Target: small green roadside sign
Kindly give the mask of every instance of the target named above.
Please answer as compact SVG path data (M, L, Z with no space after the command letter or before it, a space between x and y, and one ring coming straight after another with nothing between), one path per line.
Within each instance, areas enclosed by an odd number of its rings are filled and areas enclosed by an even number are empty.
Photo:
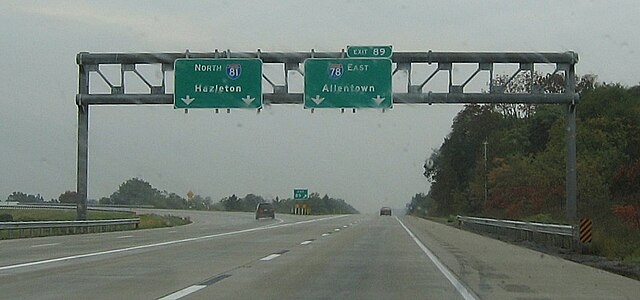
M392 46L347 46L347 57L352 58L390 58L392 55Z
M309 198L308 189L294 189L293 192L294 196L294 200L305 200Z
M174 108L251 108L256 109L262 107L262 61L258 59L176 59L174 65Z
M392 79L391 60L386 58L359 58L339 59L311 58L304 61L305 78L304 87L304 108L392 108Z

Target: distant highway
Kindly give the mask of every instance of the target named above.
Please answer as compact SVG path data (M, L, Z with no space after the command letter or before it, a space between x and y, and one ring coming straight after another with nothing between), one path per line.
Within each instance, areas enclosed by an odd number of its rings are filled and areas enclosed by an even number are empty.
M190 217L194 222L189 225L171 228L0 241L0 298L9 299L271 299L636 299L640 292L640 282L617 275L428 221L411 217L394 217L371 215L328 216L307 216L277 215L276 220L264 219L256 221L252 213L236 213L181 211L154 211L160 214L171 213Z

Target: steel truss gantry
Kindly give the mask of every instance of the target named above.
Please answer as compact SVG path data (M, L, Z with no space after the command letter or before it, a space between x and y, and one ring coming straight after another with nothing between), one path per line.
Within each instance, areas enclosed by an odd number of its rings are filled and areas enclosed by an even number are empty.
M557 104L566 106L566 217L574 220L577 216L576 140L576 107L579 97L575 90L576 82L575 66L579 56L573 52L545 53L499 52L428 52L394 52L390 58L395 65L393 74L403 71L407 72L406 91L393 94L393 104L427 104L448 103L465 104ZM174 61L179 58L260 58L264 64L280 65L284 73L284 84L277 84L266 74L262 74L265 84L271 87L271 91L263 94L264 105L279 104L303 104L303 93L290 93L289 78L291 72L305 76L301 66L307 58L345 58L345 52L263 52L259 50L254 52L217 51L210 52L156 53L78 53L76 59L78 66L78 93L75 98L78 109L77 188L78 197L77 216L78 220L86 220L88 177L88 163L89 107L93 105L122 105L173 104L173 94L168 91L166 82L174 68ZM551 74L560 74L565 78L563 88L557 93L547 92L533 80L539 65L550 65L553 70ZM518 75L524 73L530 73L528 90L521 93L508 93L507 85ZM453 72L456 65L473 65L475 70L462 84L453 84ZM501 64L515 64L515 70L506 81L498 85L494 80L495 68ZM483 72L489 75L488 92L469 92L469 83ZM444 72L448 78L448 87L443 88L446 92L425 91L427 85L433 82L435 77ZM144 65L159 66L161 80L157 85L139 70ZM425 79L415 82L412 75L416 66L423 64L434 66ZM130 93L128 78L133 78L147 88L147 93ZM110 79L102 69L108 66L119 68L119 80ZM91 88L98 80L109 88L107 92L98 92ZM95 80L90 80L92 73Z

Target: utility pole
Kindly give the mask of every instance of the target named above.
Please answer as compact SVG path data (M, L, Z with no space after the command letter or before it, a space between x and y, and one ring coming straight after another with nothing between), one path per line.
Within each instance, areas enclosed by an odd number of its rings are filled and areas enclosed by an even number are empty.
M484 147L484 203L486 206L488 196L487 179L487 147L488 143L486 139L485 140L483 143Z

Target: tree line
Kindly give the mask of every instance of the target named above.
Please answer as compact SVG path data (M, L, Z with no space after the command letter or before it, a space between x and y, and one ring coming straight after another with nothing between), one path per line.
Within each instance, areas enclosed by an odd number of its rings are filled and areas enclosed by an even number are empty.
M565 179L566 133L564 105L523 105L501 104L497 105L466 105L454 119L451 131L440 147L429 152L424 174L431 187L428 194L416 194L408 205L410 214L441 216L460 214L516 219L530 218L563 221L565 210ZM622 240L630 235L639 236L640 226L640 86L626 87L616 84L599 83L593 74L577 78L580 99L577 105L577 146L578 216L593 218L596 224L617 232ZM559 75L538 76L534 80L548 92L561 92L565 79ZM528 90L530 78L518 77L507 86L507 90Z
M254 211L258 203L265 202L272 202L275 208L277 213L291 213L296 204L303 205L305 203L313 215L336 214L357 214L359 212L344 200L330 197L326 194L321 197L319 193L311 193L308 199L304 200L295 200L291 198L283 199L277 197L271 201L267 201L260 196L249 194L242 198L233 195L224 198L219 201L219 207L224 210L229 211Z
M265 202L272 202L278 213L290 213L296 203L303 203L298 200L276 198L272 200L268 200L259 195L249 194L243 197L232 195L224 198L214 203L211 197L188 193L186 198L174 193L159 190L155 188L148 182L139 178L132 178L122 183L117 190L108 197L102 197L97 204L108 205L145 206L167 209L187 209L233 211L254 211L258 203ZM342 199L334 199L325 194L322 198L318 193L312 193L307 200L303 200L311 209L312 214L347 214L358 213L358 211ZM19 192L15 192L8 196L7 201L24 202L46 202L42 196L29 195ZM79 197L75 191L66 191L57 198L50 201L56 203L77 203Z

